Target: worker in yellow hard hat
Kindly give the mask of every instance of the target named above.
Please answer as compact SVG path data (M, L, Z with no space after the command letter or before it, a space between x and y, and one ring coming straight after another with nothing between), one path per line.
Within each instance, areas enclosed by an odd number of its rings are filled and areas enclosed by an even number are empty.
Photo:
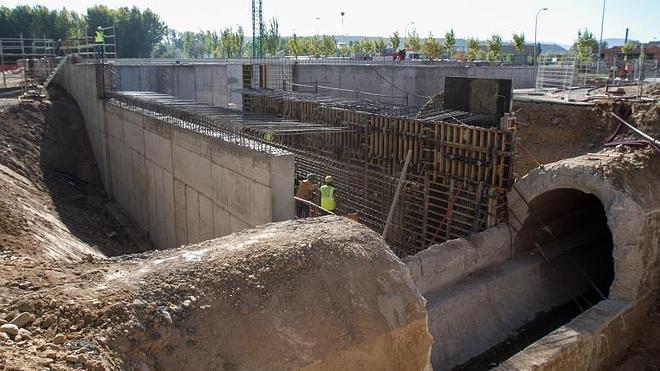
M336 208L335 195L335 189L333 186L333 177L329 175L325 177L324 185L320 187L321 203L321 207L326 210L333 212Z
M104 49L105 37L103 29L101 26L98 26L95 32L94 40L95 42L95 48L97 55L102 56L104 55Z

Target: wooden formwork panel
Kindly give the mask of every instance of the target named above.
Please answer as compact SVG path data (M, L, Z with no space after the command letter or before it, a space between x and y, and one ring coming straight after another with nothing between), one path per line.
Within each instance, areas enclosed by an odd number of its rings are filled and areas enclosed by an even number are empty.
M312 134L307 138L281 138L284 144L318 155L346 162L362 170L361 174L343 174L352 180L344 182L349 195L343 202L346 209L354 208L364 215L364 223L377 231L392 201L393 191L390 187L376 186L372 174L381 174L397 178L409 150L412 154L408 177L410 189L402 191L400 206L395 214L396 225L388 239L404 255L448 239L466 236L502 221L506 218L505 195L511 185L515 130L477 127L443 122L430 122L402 117L393 117L326 105L319 102L261 95L255 95L251 108L252 112L346 129L340 132ZM312 171L314 166L319 167L318 163L310 163L297 159L304 171Z

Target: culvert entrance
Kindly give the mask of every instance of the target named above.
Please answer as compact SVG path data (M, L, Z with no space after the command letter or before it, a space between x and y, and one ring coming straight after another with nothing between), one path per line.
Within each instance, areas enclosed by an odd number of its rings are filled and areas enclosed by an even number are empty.
M573 189L557 189L539 195L529 203L530 215L524 222L514 241L513 250L518 254L534 251L545 256L550 265L555 265L554 260L558 258L568 260L569 265L563 268L580 270L582 278L588 282L591 289L601 293L603 297L607 297L614 275L614 270L612 254L613 244L612 235L607 223L607 217L602 203L596 196ZM561 267L555 267L557 275L562 275Z
M573 189L557 189L541 194L529 202L530 213L513 241L514 260L539 265L539 270L529 270L543 277L539 279L530 279L531 284L521 281L520 287L535 285L534 289L543 291L543 304L539 305L540 310L531 320L520 327L508 338L456 368L463 370L487 369L496 366L541 338L570 321L608 296L610 286L614 278L614 268L612 255L613 245L612 235L607 224L607 217L602 203L596 196ZM520 289L522 295L530 287ZM536 259L530 259L530 255L535 255Z

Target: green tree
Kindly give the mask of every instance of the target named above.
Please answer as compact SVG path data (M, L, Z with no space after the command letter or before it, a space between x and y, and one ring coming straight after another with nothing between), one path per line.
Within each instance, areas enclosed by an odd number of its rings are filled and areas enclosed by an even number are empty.
M307 38L307 54L316 57L314 58L318 58L322 55L323 49L323 43L321 38L317 36L313 36L315 37L311 37Z
M286 53L287 55L296 56L296 57L300 55L301 55L302 49L300 38L294 33L291 38L287 40L287 44Z
M391 48L398 49L400 45L400 39L398 31L394 31L394 32L389 38L389 44Z
M335 56L336 54L337 44L335 39L334 36L323 35L322 42L322 55L329 56Z
M494 33L488 41L487 40L488 56L488 60L493 61L494 61L500 58L500 54L502 43L502 39L500 35L495 34Z
M266 34L265 44L265 48L266 54L273 56L278 54L280 50L281 46L281 37L279 31L279 24L276 18L272 18L270 21L269 28Z
M361 40L362 49L365 54L371 55L375 54L375 46L373 41L369 39L365 38Z
M443 49L439 41L436 38L435 39L430 31L428 36L424 42L422 49L422 51L427 59L433 60L437 59L441 57L443 52Z
M488 57L486 52L482 49L478 49L476 52L476 57L474 57L478 60L486 60L487 58Z
M451 30L445 34L444 44L444 48L450 58L453 54L456 41L453 29L449 29Z
M385 48L385 41L383 38L379 37L374 40L374 50L375 54L380 55L382 55Z
M524 33L513 33L512 37L513 39L513 49L519 52L523 52L525 48L525 37Z
M239 26L235 32L232 28L226 28L221 32L220 36L219 45L221 52L219 53L222 57L229 58L239 58L243 56L244 46L244 36L243 32L242 27Z
M122 57L135 57L140 58L149 56L156 45L161 41L167 30L166 26L155 13L148 9L141 11L136 7L130 8L124 7L116 9L111 9L103 5L98 5L87 9L87 35L93 35L97 26L106 27L115 26L115 41L118 54Z
M182 34L183 42L183 50L185 55L190 58L200 58L204 56L205 47L204 46L203 34L187 31Z
M86 14L87 24L87 28L86 35L94 35L95 30L98 26L105 27L114 26L115 12L106 6L104 5L95 5L95 6L88 8Z
M595 38L594 35L585 28L584 31L578 30L577 38L572 48L576 51L576 59L582 62L586 61L590 61L598 49L598 43Z
M363 43L361 41L357 40L355 41L350 42L350 47L352 55L357 55L361 53L364 53L365 51L363 47Z
M477 59L480 45L480 44L477 38L468 37L466 42L467 46L467 59L469 60L473 60Z
M408 32L408 35L406 35L405 44L405 48L411 51L419 51L421 48L421 40L415 29L413 29Z
M621 51L624 55L624 56L633 52L637 46L637 43L636 43L632 41L628 41L628 42L621 46Z

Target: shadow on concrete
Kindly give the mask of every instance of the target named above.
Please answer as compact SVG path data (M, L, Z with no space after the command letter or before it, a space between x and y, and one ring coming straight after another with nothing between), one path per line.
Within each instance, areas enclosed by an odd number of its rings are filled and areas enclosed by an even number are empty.
M140 248L131 239L125 229L107 210L106 205L110 200L106 197L98 167L90 143L82 115L76 103L67 96L65 92L57 88L49 88L51 105L44 110L45 123L39 146L40 152L39 162L45 187L52 199L61 220L76 237L108 256L114 256L143 251L144 247Z

